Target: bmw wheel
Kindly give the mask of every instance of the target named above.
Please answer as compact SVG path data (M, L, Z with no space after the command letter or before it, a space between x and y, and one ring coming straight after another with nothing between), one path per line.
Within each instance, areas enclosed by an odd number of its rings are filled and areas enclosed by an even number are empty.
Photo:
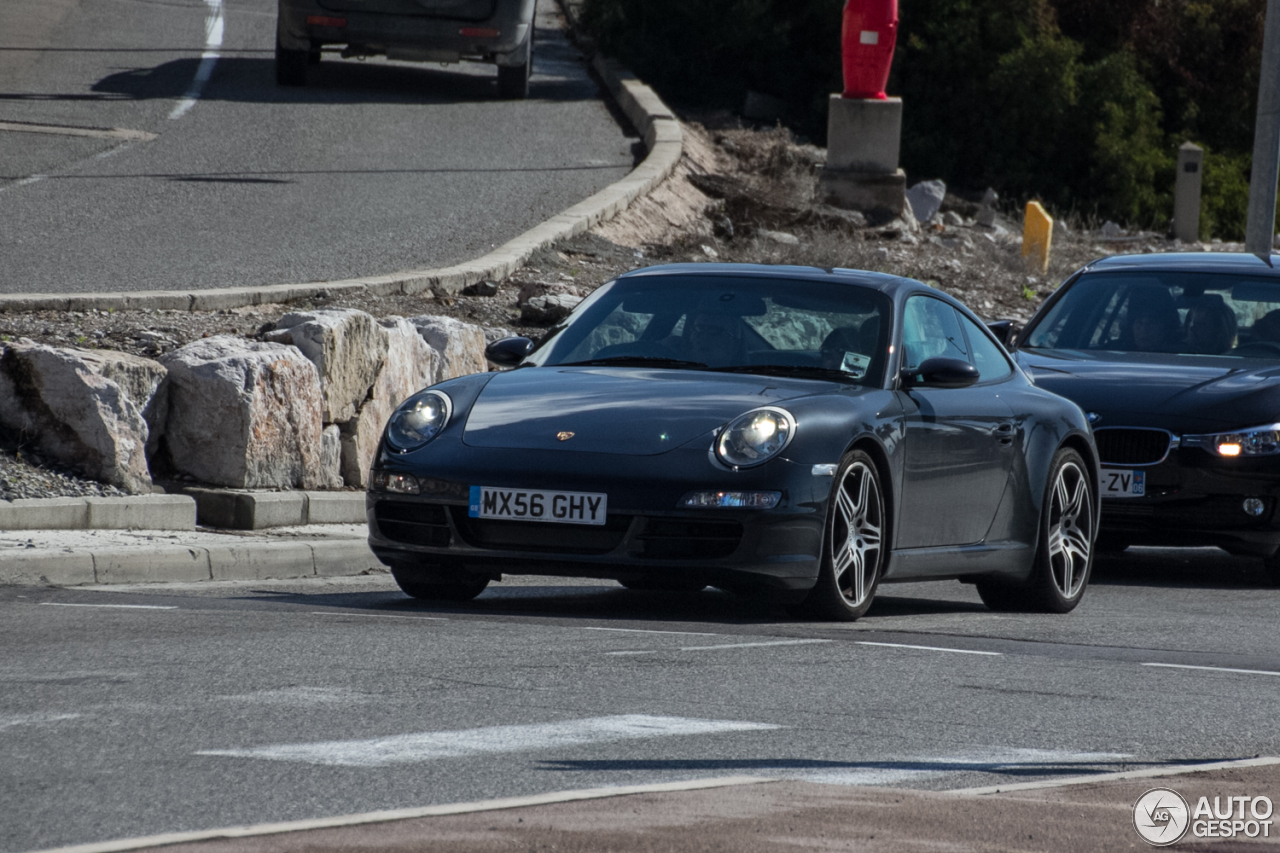
M880 579L885 561L887 517L883 492L875 463L867 453L856 450L846 455L838 469L827 511L822 562L817 583L804 600L795 609L800 615L843 621L853 621L864 615L870 606Z
M1096 520L1094 509L1093 486L1083 459L1072 449L1062 448L1055 455L1041 512L1039 542L1031 574L1025 582L1019 584L992 578L977 581L977 590L984 603L993 610L1066 613L1077 607L1087 586L1093 563Z
M488 576L467 574L459 570L448 574L438 573L433 569L401 565L391 565L391 572L397 584L404 593L416 599L461 602L470 601L482 593L489 583Z

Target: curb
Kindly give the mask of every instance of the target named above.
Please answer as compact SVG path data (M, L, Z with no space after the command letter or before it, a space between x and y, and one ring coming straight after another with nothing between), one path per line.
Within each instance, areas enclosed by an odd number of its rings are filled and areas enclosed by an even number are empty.
M197 522L197 501L187 495L144 495L127 497L100 497L0 500L0 532L19 530L105 530L138 529L175 531L195 530Z
M181 832L47 849L39 853L113 853L202 841L263 836L322 829L356 826L428 817L445 816L532 807L544 805L604 799L641 794L680 792L770 783L777 780L758 777L738 776L696 780L684 782L646 784L553 792L545 794L373 812L324 818Z
M165 582L231 581L352 576L372 571L385 572L385 566L375 557L364 540L350 539L216 544L87 549L44 549L4 554L0 561L0 585L50 585L65 586Z
M520 268L534 252L584 232L595 225L617 215L668 177L678 164L683 148L679 123L654 91L613 61L597 56L592 64L628 119L645 140L646 158L624 178L518 236L497 249L473 261L440 269L411 270L386 275L321 282L184 291L158 291L63 294L0 294L0 312L116 310L167 310L208 311L287 302L310 297L322 291L332 294L364 291L372 296L415 295L427 290L454 295L470 284L492 279L503 280Z
M257 530L275 527L301 526L311 524L366 524L365 492L281 491L268 492L197 487L181 489L182 496L194 500L197 510L197 520L200 526L236 530Z

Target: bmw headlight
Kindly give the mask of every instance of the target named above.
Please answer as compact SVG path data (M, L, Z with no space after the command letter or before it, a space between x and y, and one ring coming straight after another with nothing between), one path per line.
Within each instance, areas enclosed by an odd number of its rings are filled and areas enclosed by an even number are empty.
M441 391L432 390L420 393L407 400L393 413L386 426L386 438L394 450L406 452L418 449L438 435L448 423L452 410L452 400Z
M1280 455L1280 424L1270 424L1262 426L1229 432L1201 435L1187 435L1182 437L1181 447L1200 447L1221 457L1250 457Z
M731 422L721 433L715 444L715 451L720 460L731 467L742 468L759 465L779 454L791 441L796 431L796 419L788 412L780 408L766 407L748 412Z

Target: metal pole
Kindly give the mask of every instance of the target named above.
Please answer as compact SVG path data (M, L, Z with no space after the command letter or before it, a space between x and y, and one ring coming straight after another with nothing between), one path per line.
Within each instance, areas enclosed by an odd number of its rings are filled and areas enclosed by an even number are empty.
M1277 185L1280 181L1280 0L1268 0L1267 7L1255 127L1255 135L1246 236L1246 251L1269 258L1272 250L1277 196Z

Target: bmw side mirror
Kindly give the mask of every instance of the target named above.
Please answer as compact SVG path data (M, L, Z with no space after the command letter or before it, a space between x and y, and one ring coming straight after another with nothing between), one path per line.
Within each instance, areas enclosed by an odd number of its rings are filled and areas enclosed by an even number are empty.
M485 350L485 356L491 362L502 367L516 367L533 351L535 344L530 338L516 336L501 339L488 345Z
M903 388L921 387L944 388L966 388L979 382L980 374L976 367L965 360L939 356L926 359L915 369L904 369L901 376Z
M987 327L1007 350L1010 346L1013 336L1013 321L1008 319L998 320L987 323Z

